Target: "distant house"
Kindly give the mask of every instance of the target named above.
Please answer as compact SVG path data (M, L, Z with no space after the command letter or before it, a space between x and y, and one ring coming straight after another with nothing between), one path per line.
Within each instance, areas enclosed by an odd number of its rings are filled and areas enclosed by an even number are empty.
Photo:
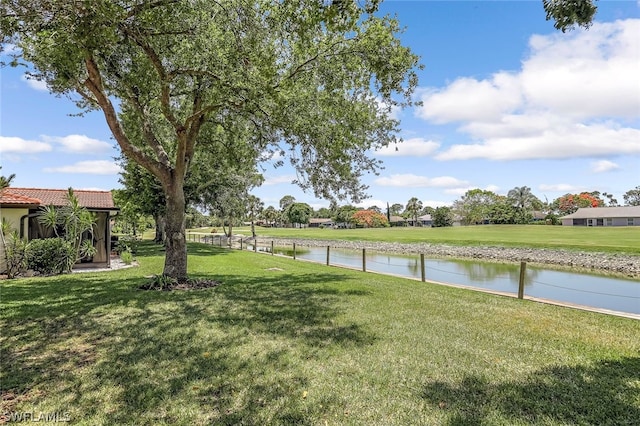
M575 212L560 218L562 225L567 226L640 226L640 206L624 206L620 207L607 207L585 208L580 208Z
M68 204L66 198L68 190L55 189L21 188L8 187L0 191L0 221L6 220L12 228L18 230L20 237L29 240L51 237L50 233L38 222L37 217L41 207L48 206L60 207ZM111 235L110 218L116 214L119 209L115 207L110 191L73 190L80 204L89 211L95 214L96 222L94 229L94 245L97 251L93 257L92 266L110 266L110 245ZM4 248L0 243L0 271L4 271Z
M312 228L325 227L332 227L334 224L333 220L329 218L310 218L309 221L308 227Z
M416 223L413 218L411 218L407 219L407 223L411 226L423 226L428 227L432 226L433 220L432 221L432 216L430 214L426 214L418 217Z
M390 226L407 226L407 220L400 216L391 215L393 216L390 216L389 221Z

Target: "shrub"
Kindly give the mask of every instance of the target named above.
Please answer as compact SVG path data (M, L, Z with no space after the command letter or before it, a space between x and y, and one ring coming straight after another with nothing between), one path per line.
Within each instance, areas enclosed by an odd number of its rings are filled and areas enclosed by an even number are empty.
M126 249L120 253L120 258L126 265L130 265L133 261L133 256L130 250Z
M27 250L27 268L38 272L44 275L50 275L70 272L73 265L76 259L75 249L71 243L61 238L50 238L30 241Z
M6 273L8 278L14 278L26 269L26 250L28 246L27 242L21 239L15 230L7 235L7 238L3 240L5 245L6 269L7 267Z

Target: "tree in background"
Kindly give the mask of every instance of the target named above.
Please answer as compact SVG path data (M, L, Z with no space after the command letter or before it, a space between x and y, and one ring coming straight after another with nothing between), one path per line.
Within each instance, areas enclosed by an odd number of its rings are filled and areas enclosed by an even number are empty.
M625 205L632 206L640 206L640 186L638 186L624 193L623 197L625 204Z
M356 226L368 228L388 227L389 223L385 215L379 212L373 211L375 210L359 210L354 212L351 218L351 222Z
M389 211L390 215L393 216L399 216L401 215L404 208L404 207L402 204L398 203L394 203L394 204L390 206Z
M337 208L336 211L335 216L332 218L336 224L340 227L350 227L352 224L352 219L353 215L358 209L351 205L344 205Z
M247 198L247 203L246 207L247 215L251 223L251 227L252 237L256 238L255 226L255 222L257 218L262 212L264 208L264 204L259 197L250 194Z
M45 83L52 93L72 96L82 110L100 109L122 153L151 173L160 183L165 196L166 244L164 274L183 281L187 277L187 259L184 220L186 207L185 182L196 154L202 149L201 131L207 127L227 130L233 122L251 127L254 152L286 153L281 144L290 146L291 161L299 177L296 182L304 189L312 189L317 197L361 200L366 189L360 182L362 174L379 170L381 163L366 154L397 141L398 121L391 116L392 108L410 105L417 78L414 71L419 61L396 37L400 29L395 19L376 16L378 1L354 2L321 2L314 0L275 2L158 0L151 2L71 2L67 0L18 0L0 3L0 26L3 47L13 45L11 64L30 63L29 76Z
M453 226L453 213L450 207L442 206L444 207L436 207L432 215L432 227L444 227Z
M416 197L412 197L407 203L405 210L405 214L413 220L413 226L418 226L418 216L422 209L422 202L417 199Z
M498 195L491 191L478 189L474 189L466 192L460 199L455 201L453 205L453 209L461 218L462 223L466 225L478 224L483 222L488 219L490 207L498 201Z
M0 190L1 190L10 186L12 182L15 177L15 174L12 174L7 177L0 175ZM0 169L2 168L0 165Z
M507 197L513 207L514 206L517 210L517 215L513 223L525 224L530 222L532 218L532 210L537 207L538 208L542 207L542 202L531 192L531 188L525 186L520 187L515 187L508 192Z
M280 213L272 206L268 206L267 208L263 210L262 215L262 216L266 222L267 225L271 226L275 226L276 224L279 220Z
M602 192L602 197L606 198L608 201L606 202L607 206L611 207L615 207L619 206L618 200L611 194L606 192Z
M513 200L507 197L501 196L497 196L493 203L488 206L486 217L491 224L505 224L528 223L530 216L525 216L520 208L514 205Z
M552 207L562 215L567 215L575 212L579 208L602 207L604 204L604 200L593 194L600 194L597 192L591 193L587 192L583 192L578 194L566 194L558 198L552 202Z
M312 208L308 204L304 203L300 203L294 202L286 207L285 213L289 222L295 225L303 225L308 224L312 214Z

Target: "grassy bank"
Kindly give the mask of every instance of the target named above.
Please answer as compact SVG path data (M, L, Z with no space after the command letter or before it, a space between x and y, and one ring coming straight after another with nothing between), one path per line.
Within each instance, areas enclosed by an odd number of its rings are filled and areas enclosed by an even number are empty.
M517 247L550 248L562 248L574 250L633 254L640 255L640 227L572 227L529 225L483 225L440 228L418 227L401 227L370 229L329 229L309 228L303 229L281 228L256 228L258 235L266 237L308 238L317 239L361 241L376 241L406 243L433 243L470 246L479 245L491 245ZM234 232L250 235L250 228L234 228ZM192 230L207 233L211 228Z
M613 317L395 278L326 267L268 255L223 250L198 244L190 245L189 267L191 275L218 279L222 284L212 289L168 293L136 290L146 276L161 271L163 258L155 246L144 243L139 258L141 267L111 272L0 282L0 325L2 412L67 413L73 424L183 424L388 424L550 424L633 424L640 416L640 321Z

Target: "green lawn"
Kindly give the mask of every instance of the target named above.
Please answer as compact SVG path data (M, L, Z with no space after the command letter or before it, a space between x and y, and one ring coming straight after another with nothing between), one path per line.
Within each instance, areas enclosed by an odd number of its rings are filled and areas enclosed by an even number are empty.
M327 267L275 256L219 249L195 243L189 245L191 276L214 277L222 283L217 288L177 292L137 291L147 276L161 271L163 258L155 246L145 242L139 255L140 267L119 271L0 282L0 375L2 412L67 413L73 424L198 425L223 424L396 425L538 425L636 425L640 415L640 321L575 310L397 278Z
M418 243L422 242L458 245L492 245L543 248L563 248L577 250L627 253L640 255L640 227L575 227L528 225L484 225L480 226L462 226L442 228L418 227L401 227L370 229L330 229L308 228L304 229L256 227L259 236L306 238L336 240L381 241L405 243ZM234 232L250 235L250 228L234 228ZM193 230L201 232L208 229Z

